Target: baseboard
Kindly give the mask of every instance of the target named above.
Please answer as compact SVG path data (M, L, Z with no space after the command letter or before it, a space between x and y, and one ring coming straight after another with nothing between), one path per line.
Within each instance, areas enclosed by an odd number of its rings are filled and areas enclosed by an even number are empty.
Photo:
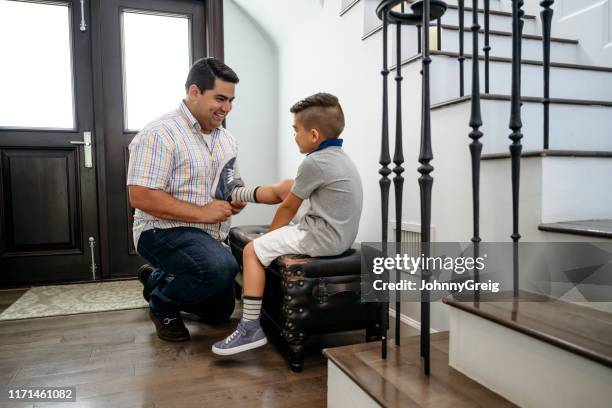
M418 321L402 313L400 313L400 321L403 323L420 331L421 329L421 323ZM389 315L394 318L395 318L396 314L395 310L390 308L389 311ZM432 328L430 328L430 333L437 333L440 331L439 330Z

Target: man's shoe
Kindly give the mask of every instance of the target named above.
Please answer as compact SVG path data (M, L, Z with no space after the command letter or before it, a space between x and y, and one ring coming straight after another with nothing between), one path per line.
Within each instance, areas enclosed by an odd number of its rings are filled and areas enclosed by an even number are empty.
M148 303L150 301L150 297L148 292L146 292L146 285L148 281L148 279L151 274L155 269L155 268L148 264L143 264L137 271L137 277L138 279L144 287L143 290L143 296Z
M235 157L229 160L218 173L217 176L213 182L214 197L221 200L231 201L231 192L236 188L245 186L241 178L235 178Z
M190 340L190 335L181 318L180 315L174 316L165 316L159 315L150 310L149 315L156 327L157 334L159 338L166 341L181 342Z
M241 320L238 325L237 329L230 335L227 338L216 343L211 347L214 354L225 356L235 354L263 346L267 343L267 339L263 330L260 325L259 321L249 321Z

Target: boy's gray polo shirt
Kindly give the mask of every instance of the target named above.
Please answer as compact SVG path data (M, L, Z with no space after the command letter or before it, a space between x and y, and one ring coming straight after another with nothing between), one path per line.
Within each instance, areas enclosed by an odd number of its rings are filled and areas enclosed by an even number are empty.
M300 220L298 228L308 232L302 244L308 256L328 256L337 255L348 249L353 243L357 235L362 207L363 196L361 179L355 165L341 147L333 146L309 154L300 165L292 192L301 199L309 199L310 207L307 212Z

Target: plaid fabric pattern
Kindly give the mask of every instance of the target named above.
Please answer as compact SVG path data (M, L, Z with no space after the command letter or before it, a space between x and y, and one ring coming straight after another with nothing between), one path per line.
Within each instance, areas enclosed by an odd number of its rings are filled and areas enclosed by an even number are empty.
M136 135L129 146L129 162L127 180L127 185L137 185L165 191L177 199L199 205L204 205L213 200L212 183L217 173L228 160L237 155L237 144L232 134L221 126L215 129L207 140L201 132L201 127L183 101L177 109L151 122ZM154 228L169 228L185 226L200 228L218 240L224 240L229 232L230 221L213 224L194 223L159 219L136 208L133 229L134 241L136 248L141 232Z

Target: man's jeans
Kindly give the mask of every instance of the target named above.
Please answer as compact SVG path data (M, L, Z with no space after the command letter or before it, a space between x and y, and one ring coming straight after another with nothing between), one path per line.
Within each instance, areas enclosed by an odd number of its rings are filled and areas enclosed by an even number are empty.
M238 271L239 267L231 252L218 241L202 230L190 227L179 227L166 229L152 229L143 232L139 238L138 252L157 269L150 274L143 291L150 294L150 309L161 315L176 315L181 311L198 314L206 323L215 323L226 321L232 313L235 305L234 290L234 279Z

